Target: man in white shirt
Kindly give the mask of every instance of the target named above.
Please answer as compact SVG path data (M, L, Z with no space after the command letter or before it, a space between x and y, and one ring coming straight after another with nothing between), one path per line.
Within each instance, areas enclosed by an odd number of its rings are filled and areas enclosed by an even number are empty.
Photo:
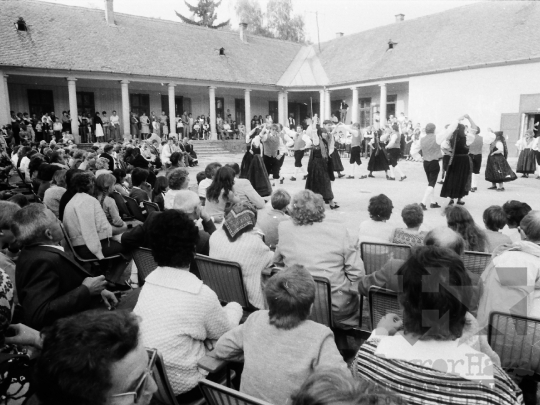
M163 146L160 158L161 158L161 162L165 165L170 165L170 158L173 152L174 153L178 149L174 143L174 138L170 137L167 144Z
M119 124L120 117L118 116L116 111L113 111L111 116L110 117L110 123L111 139L114 139L118 141L122 141L122 137L120 133L120 122Z

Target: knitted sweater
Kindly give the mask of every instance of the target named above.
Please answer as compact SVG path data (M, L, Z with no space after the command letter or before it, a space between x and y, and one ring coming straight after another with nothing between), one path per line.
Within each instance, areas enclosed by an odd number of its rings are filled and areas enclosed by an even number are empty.
M326 326L307 320L291 330L279 329L269 323L269 311L263 310L252 313L245 323L224 334L217 343L215 353L217 357L226 359L243 358L244 362L240 391L261 399L270 403L283 405L289 401L291 394L298 390L309 375L318 367L335 367L346 369L347 365L337 349L332 331Z
M217 339L226 332L239 324L242 314L242 309L238 303L230 303L226 306L222 307L215 293L187 269L185 270L166 267L157 267L146 279L133 312L141 317L141 335L144 346L158 349L162 353L170 382L176 395L189 391L197 385L199 381L206 377L207 373L197 367L198 361L206 355L204 339Z
M265 306L261 285L261 272L272 263L273 253L270 249L263 241L261 235L253 231L245 233L238 237L235 242L230 242L224 230L220 229L212 234L209 241L210 245L210 249L209 256L217 259L236 262L240 264L242 271L242 276L247 293L249 302L254 306L258 308L264 308Z
M63 223L74 247L86 245L91 252L100 260L104 258L100 241L112 236L112 226L108 221L106 215L97 199L85 193L76 193L66 206L63 217Z

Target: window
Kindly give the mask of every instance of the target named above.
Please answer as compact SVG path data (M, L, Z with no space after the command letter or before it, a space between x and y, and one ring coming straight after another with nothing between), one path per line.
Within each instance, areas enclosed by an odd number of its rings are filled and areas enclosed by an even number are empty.
M94 92L77 92L77 104L78 114L86 114L84 115L90 114L93 116L95 113Z
M367 127L371 125L372 125L371 118L371 98L360 98L359 101L359 119L360 127L363 128Z
M148 116L150 113L150 109L149 94L130 93L130 106L131 112L134 112L137 116L141 116L144 111ZM161 111L157 113L157 116L161 115Z
M243 99L235 99L235 120L238 126L241 123L245 124L246 123L245 116L245 100Z
M388 95L387 98L387 119L391 116L396 116L396 109L397 95Z
M277 123L279 118L278 115L278 101L269 101L269 110L268 114L271 116L274 123Z
M189 114L191 112L190 109L186 108L184 96L175 96L175 111L174 118L178 114L182 115L185 109ZM167 94L161 94L161 111L154 111L158 117L160 116L162 111L165 111L166 115L170 117L169 110L169 98ZM140 111L145 111L148 116L152 113L148 104L148 107L144 106L144 108ZM146 103L146 100L143 100L143 104ZM133 110L133 103L132 108Z
M28 91L29 113L31 117L34 114L39 117L40 117L46 112L50 113L54 111L53 94L53 90L33 90L29 89Z

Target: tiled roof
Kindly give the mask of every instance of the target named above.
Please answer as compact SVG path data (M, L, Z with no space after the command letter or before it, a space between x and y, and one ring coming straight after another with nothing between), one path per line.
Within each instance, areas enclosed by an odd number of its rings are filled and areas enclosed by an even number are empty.
M0 65L83 71L110 72L201 80L230 82L246 84L275 85L303 46L299 44L249 35L248 44L240 42L239 33L192 26L177 22L115 13L116 26L109 26L106 22L103 10L69 6L30 0L0 0ZM18 32L13 25L22 16L30 28L27 33ZM220 47L225 48L225 56L219 56Z
M373 80L392 77L407 76L470 66L536 58L540 58L540 2L528 1L488 1L461 7L415 19L404 21L335 39L321 44L322 51L318 56L332 85ZM387 51L389 40L396 43L394 49Z

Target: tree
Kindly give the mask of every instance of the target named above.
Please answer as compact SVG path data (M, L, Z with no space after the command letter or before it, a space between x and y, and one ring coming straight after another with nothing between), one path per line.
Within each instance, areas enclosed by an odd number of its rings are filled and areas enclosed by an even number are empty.
M255 35L273 38L273 34L266 28L264 20L265 18L259 3L257 0L237 0L235 7L236 14L240 22L244 22L248 23L248 32L249 32Z
M214 10L220 6L222 0L216 2L213 0L199 0L198 4L197 6L193 6L184 0L185 3L192 14L192 18L198 18L198 21L193 20L186 17L175 11L176 15L185 23L194 25L203 26L216 29L224 27L229 25L230 19L224 22L216 25L213 24L217 19L217 14Z

